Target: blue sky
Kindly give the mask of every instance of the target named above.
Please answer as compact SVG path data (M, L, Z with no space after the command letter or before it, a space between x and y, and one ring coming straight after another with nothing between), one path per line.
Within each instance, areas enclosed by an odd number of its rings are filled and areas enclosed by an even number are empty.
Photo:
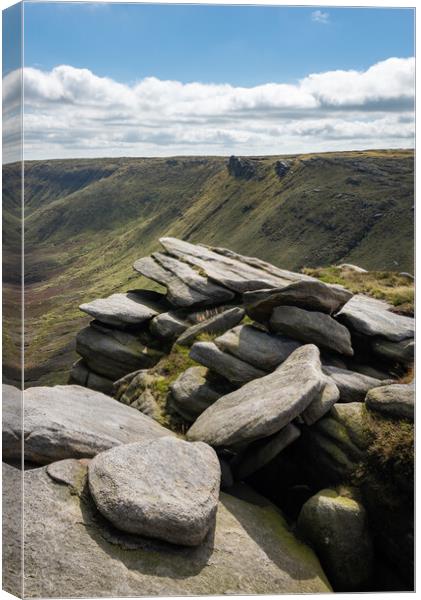
M24 2L25 23L24 118L26 159L113 156L238 155L282 154L369 148L408 148L414 145L414 13L412 9L234 6L118 4ZM16 52L5 53L4 85L7 113L16 117L5 120L8 139L18 139L20 77L16 69Z
M340 69L364 69L391 56L408 57L414 54L413 11L408 9L328 8L320 7L321 19L313 16L317 8L286 7L153 5L37 3L25 3L25 64L47 70L61 63L88 68L98 75L110 77L117 81L127 83L148 76L185 82L196 81L249 86L274 81L292 82L313 72Z

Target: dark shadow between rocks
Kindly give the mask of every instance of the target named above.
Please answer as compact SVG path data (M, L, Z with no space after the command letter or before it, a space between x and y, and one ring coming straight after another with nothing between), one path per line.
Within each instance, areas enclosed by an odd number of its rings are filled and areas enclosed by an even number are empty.
M272 562L281 570L285 571L293 579L299 581L312 579L324 573L316 554L309 547L296 537L278 508L265 498L256 493L253 489L244 484L236 484L228 490L230 491L221 497L220 501L226 508L239 521L246 532L261 548ZM250 514L247 504L261 509L262 517L268 524L263 533L259 527L255 526ZM245 501L244 510L237 510L231 505L230 496ZM331 589L330 584L325 574L325 583ZM274 536L267 536L269 530Z

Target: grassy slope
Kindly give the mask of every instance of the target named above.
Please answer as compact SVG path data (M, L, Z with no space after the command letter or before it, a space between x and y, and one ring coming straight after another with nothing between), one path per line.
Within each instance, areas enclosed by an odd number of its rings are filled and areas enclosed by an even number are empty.
M74 333L88 320L76 309L81 302L116 291L149 284L132 271L133 261L157 248L160 235L172 235L191 241L224 246L249 255L255 255L287 268L316 267L351 261L371 270L413 270L413 153L408 151L369 151L293 156L290 172L280 180L273 167L279 157L254 158L257 174L252 180L238 179L228 174L225 158L129 159L111 159L33 162L26 163L25 177L26 195L26 361L29 382L63 382L74 357Z

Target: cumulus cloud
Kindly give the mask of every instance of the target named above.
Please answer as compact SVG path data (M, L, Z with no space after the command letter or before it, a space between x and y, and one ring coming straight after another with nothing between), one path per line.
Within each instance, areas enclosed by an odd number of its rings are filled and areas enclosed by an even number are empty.
M97 75L88 70L62 65L48 71L31 68L24 69L24 91L25 159L88 156L160 156L180 154L273 154L340 149L379 147L409 147L413 145L414 125L414 59L391 58L371 66L365 71L333 71L311 74L294 84L272 82L252 87L243 87L227 84L185 83L148 77L129 86ZM13 72L4 77L3 93L6 106L16 106L19 102L19 73Z
M329 21L330 16L328 12L324 12L320 10L316 10L311 13L311 17L312 21L320 23L327 24Z

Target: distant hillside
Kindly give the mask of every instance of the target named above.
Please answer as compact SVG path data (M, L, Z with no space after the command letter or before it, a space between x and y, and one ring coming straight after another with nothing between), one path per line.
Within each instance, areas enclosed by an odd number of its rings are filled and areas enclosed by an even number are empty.
M142 158L67 160L26 162L25 168L26 250L26 362L28 383L64 382L74 357L74 335L86 320L77 308L80 303L114 291L139 287L140 279L132 270L132 261L158 248L158 238L163 235L220 246L264 259L286 268L317 267L344 262L355 263L367 269L413 272L413 151L368 151L234 159L218 157ZM6 227L13 236L17 207L13 171L17 166L9 165L4 168Z

